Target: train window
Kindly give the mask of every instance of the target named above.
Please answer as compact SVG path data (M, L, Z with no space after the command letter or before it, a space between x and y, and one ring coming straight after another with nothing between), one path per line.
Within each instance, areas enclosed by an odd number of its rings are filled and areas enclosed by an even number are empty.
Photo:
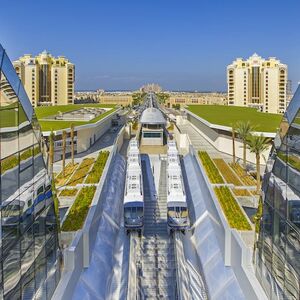
M143 208L142 207L138 207L137 209L137 213L138 217L142 217L143 215Z
M40 187L39 187L37 191L37 195L38 195L44 192L44 187L42 186Z
M32 205L32 199L29 199L28 202L28 207L31 207Z

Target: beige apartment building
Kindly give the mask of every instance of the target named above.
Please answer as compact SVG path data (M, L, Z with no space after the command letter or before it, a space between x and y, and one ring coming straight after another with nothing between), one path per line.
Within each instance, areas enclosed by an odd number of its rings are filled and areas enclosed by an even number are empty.
M228 99L228 105L252 107L256 108L264 112L273 113L284 113L287 106L287 94L288 72L287 65L281 63L278 59L271 57L268 59L264 59L255 53L245 61L240 57L227 67Z
M174 105L178 105L179 104L180 106L189 105L210 104L211 105L215 104L218 105L225 105L227 102L226 94L224 93L213 93L215 92L207 93L201 93L175 92L171 92L169 97L166 102L166 106L171 107Z
M33 106L43 106L62 105L73 104L74 98L75 66L67 59L64 56L54 57L46 51L44 51L35 57L29 54L24 55L17 60L13 62L14 67L22 82Z

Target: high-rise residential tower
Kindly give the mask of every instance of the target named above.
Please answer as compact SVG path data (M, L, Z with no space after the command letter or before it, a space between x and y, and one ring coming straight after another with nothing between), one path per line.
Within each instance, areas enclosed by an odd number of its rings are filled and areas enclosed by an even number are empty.
M47 152L35 114L24 88L12 64L2 46L0 45L0 185L0 245L0 299L50 299L60 278L60 259L58 243L58 218L55 210L51 184L51 178L47 166Z
M13 63L16 71L18 74L24 86L30 100L33 106L39 106L62 105L73 104L74 96L75 66L64 57L63 56L55 57L51 56L47 51L43 51L42 53L35 57L31 55L25 55Z
M300 299L300 125L300 86L299 86L285 113L268 160L264 177L262 198L263 202L263 214L260 225L259 240L257 244L257 274L267 293L270 299L284 299L295 300Z
M266 60L256 54L254 54L246 60L239 58L235 60L232 64L227 67L228 99L228 105L252 107L256 108L264 112L275 113L284 113L287 103L287 86L288 74L287 65L281 63L280 61L273 57Z

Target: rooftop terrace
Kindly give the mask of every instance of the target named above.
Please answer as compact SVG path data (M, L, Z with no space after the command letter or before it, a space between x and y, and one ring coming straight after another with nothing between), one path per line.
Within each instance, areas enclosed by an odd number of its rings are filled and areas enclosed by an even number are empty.
M255 127L256 131L265 132L276 132L282 118L282 115L278 114L274 114L258 112L256 109L252 108L234 106L212 105L192 105L188 106L188 110L200 117L204 119L210 123L225 126L231 127L235 123L239 121L250 121Z

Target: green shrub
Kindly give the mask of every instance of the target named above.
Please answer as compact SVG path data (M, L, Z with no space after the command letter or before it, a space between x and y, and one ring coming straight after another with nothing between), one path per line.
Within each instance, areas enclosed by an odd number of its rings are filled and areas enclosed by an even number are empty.
M90 186L88 187L83 187L77 196L64 222L62 226L62 231L76 231L82 228L89 210L90 205L94 196L96 190L96 186Z
M109 151L101 151L98 156L96 161L94 165L85 182L86 183L94 184L98 183L100 179L102 174L107 160L109 155Z
M206 171L208 177L212 184L213 183L224 183L224 181L215 165L206 151L199 151L199 153L198 153L202 163Z
M252 229L248 221L242 211L240 207L233 196L228 187L223 186L221 187L215 187L214 190L216 194L225 215L230 226L230 227L235 228L238 230L250 230Z

